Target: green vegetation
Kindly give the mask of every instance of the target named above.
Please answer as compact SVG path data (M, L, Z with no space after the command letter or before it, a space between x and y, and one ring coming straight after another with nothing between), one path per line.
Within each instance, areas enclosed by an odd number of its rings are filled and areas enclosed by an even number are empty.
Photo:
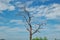
M40 38L36 37L37 38L33 38L33 40L40 40Z
M48 40L47 37L44 37L44 40Z
M36 38L31 39L34 40L48 40L47 37L42 38L41 36L40 38L36 37Z

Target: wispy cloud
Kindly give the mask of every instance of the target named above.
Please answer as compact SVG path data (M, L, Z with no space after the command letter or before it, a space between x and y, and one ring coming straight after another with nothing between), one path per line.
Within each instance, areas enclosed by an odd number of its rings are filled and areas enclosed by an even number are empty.
M50 0L39 0L44 3L45 2Z
M37 6L33 8L34 7L25 9L28 11L30 11L30 12L33 16L38 17L44 16L48 19L59 19L60 15L59 11L60 13L60 4L54 4L56 3L49 5L48 6L44 5L38 6L37 8ZM50 6L51 6L51 7L50 8Z
M48 7L49 9L47 14L46 15L47 18L50 19L56 19L60 17L60 12L59 14L60 10L60 4L54 4L52 5L50 6L52 7Z
M10 23L22 24L24 24L22 20L10 20Z
M12 39L16 39L14 40L18 39L22 39L21 35L23 35L20 33L28 32L26 30L19 27L14 27L12 28L8 26L0 26L0 38L2 39L3 38L7 40L10 39L8 40ZM25 36L22 37L25 39Z
M15 7L8 2L13 1L11 0L0 0L0 11L7 10L7 9L10 10L10 11L15 9Z

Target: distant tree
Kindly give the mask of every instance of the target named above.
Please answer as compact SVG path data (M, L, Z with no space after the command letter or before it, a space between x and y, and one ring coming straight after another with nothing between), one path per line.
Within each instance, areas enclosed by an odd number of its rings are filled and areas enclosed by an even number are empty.
M4 39L0 39L1 40L6 40Z
M44 37L44 40L48 40L47 37Z
M42 36L41 38L40 36L40 40L43 40Z

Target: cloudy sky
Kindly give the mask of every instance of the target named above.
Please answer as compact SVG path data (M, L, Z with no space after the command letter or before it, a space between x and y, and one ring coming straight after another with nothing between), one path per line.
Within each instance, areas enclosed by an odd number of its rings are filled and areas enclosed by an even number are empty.
M23 7L25 5L26 6L26 10L29 11L30 15L34 16L32 19L32 23L36 23L32 25L34 26L32 27L35 27L35 24L40 23L43 21L45 22L46 20L46 25L45 26L41 26L44 28L40 30L40 33L36 33L36 34L32 36L34 37L45 37L45 36L50 40L54 40L54 38L55 38L59 39L60 37L60 0L0 0L0 39L13 40L28 40L29 38L29 34L24 25L25 25L24 19L22 17L21 18L19 14L19 16L16 15L20 13L21 14L25 13L24 12L24 10L20 8Z

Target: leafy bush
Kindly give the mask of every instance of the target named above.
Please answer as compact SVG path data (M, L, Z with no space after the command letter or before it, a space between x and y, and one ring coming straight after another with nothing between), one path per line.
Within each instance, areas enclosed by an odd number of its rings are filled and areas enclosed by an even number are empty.
M34 40L48 40L47 37L42 38L40 37L41 38L36 37L36 38L31 39Z
M42 40L48 40L47 37L43 37L45 38Z
M32 39L34 40L41 40L37 37L35 38Z

